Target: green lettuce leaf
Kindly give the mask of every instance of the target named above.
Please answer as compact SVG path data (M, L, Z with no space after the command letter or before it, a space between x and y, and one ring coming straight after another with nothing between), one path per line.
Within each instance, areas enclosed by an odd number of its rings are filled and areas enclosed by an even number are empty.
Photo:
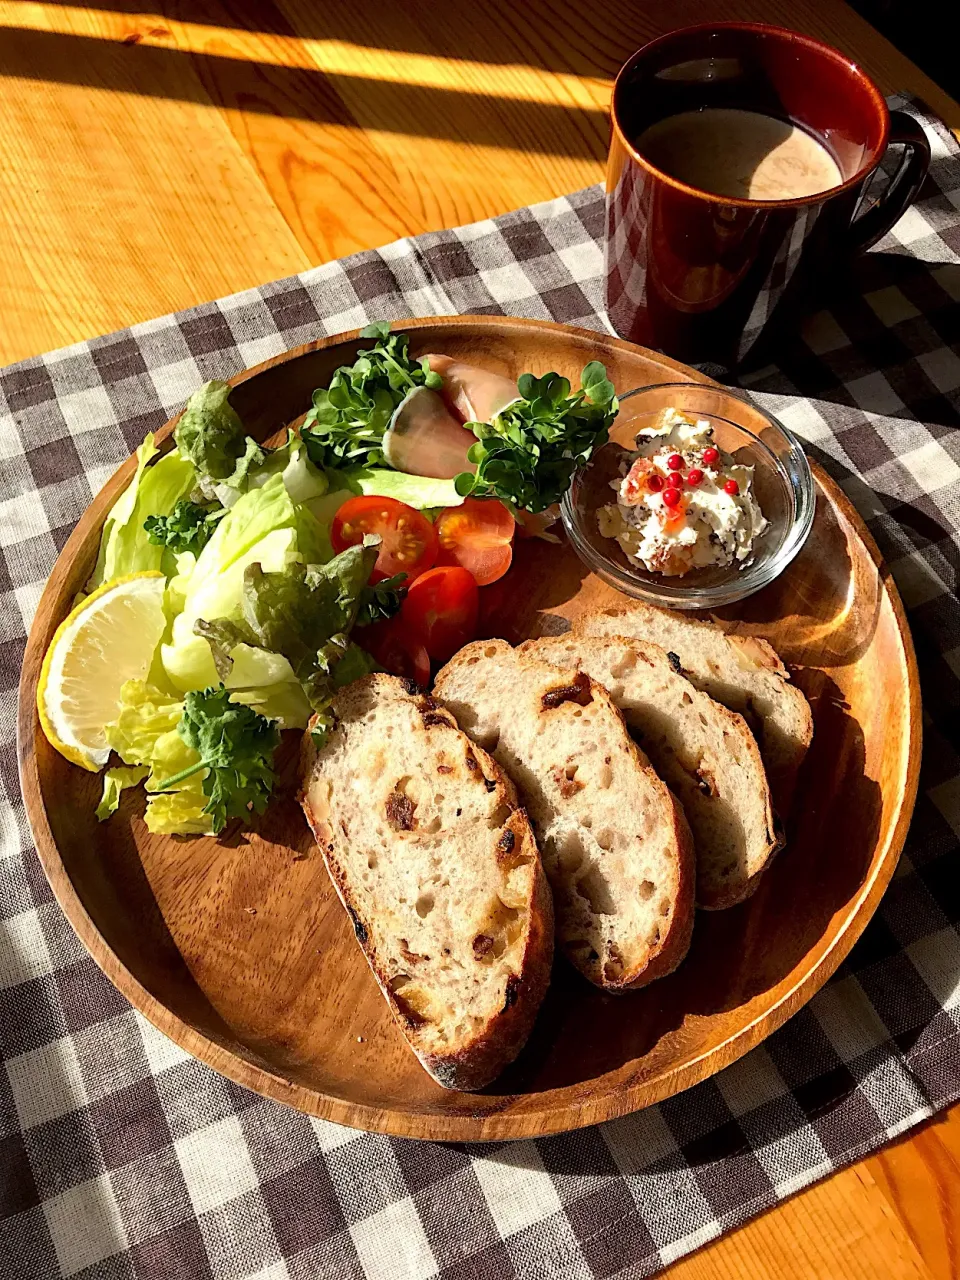
M259 470L270 452L260 447L252 437L246 436L244 452L238 457L233 472L219 483L239 492L244 492L250 485L253 477Z
M198 765L199 757L195 749L186 742L178 730L183 711L181 701L176 726L157 738L151 761L151 772L145 783L148 798L145 819L146 827L153 833L188 835L217 833L212 814L207 809L207 798L204 792L202 772L190 772L171 790L167 780ZM164 791L158 793L158 788L165 783Z
M208 643L211 655L218 677L224 682L229 679L234 667L234 650L246 649L261 650L257 636L243 619L236 620L227 618L210 621L200 618L194 623L194 632Z
M288 429L287 441L276 449L268 451L263 461L250 475L249 485L258 487L264 484L274 474L282 474L285 487L293 502L310 504L323 497L328 492L329 482L326 473L310 461L305 444L296 433Z
M174 436L180 455L192 463L200 480L222 481L232 476L241 459L246 459L247 469L252 461L250 446L262 457L262 453L253 441L248 441L241 419L228 401L232 390L228 383L214 380L207 383L191 395L175 429Z
M407 574L399 573L374 584L368 584L361 593L355 624L360 627L388 620L399 612L406 594Z
M183 692L206 688L217 683L217 674L207 643L193 631L197 620L242 619L244 572L250 564L258 564L267 572L278 573L295 563L313 563L322 558L328 544L323 529L305 507L294 503L285 487L282 475L277 473L262 486L243 494L220 523L191 567L186 557L182 558L186 572L172 581L168 592L173 608L180 606L173 623L171 641L161 647L163 665L175 688ZM249 684L260 685L295 679L289 664L279 670L274 661L250 679Z
M372 672L380 669L374 658L357 644L351 642L343 652L335 666L332 674L335 688L339 689L344 687Z
M148 830L155 834L182 835L204 835L215 834L210 816L205 812L205 796L194 788L185 787L178 790L149 796L145 818Z
M325 717L339 680L338 669L342 660L349 659L344 675L359 669L362 662L348 638L362 603L369 600L363 594L377 556L377 545L349 547L325 565L289 564L282 572L265 572L259 563L248 564L244 573L241 616L214 620L198 619L194 630L209 643L212 660L220 679L230 684L237 680L236 653L258 646L276 659L277 654L287 661L314 712Z
M263 448L247 435L240 417L228 402L232 389L226 382L210 381L191 396L176 428L175 437L180 453L195 464L200 492L209 500L216 500L225 507L232 507L240 494L264 485L275 475L281 475L293 502L307 503L326 494L328 484L325 474L310 461L305 444L295 432L289 430L285 444L273 450Z
M157 459L158 451L151 432L137 451L137 466L133 479L112 507L105 521L96 565L87 586L88 592L115 578L137 572L162 569L164 547L152 543L143 525L148 516L168 516L196 484L196 471L190 462L186 461L174 450Z
M325 565L291 565L283 573L267 573L257 564L250 565L245 576L243 599L243 617L264 648L284 654L296 671L304 661L312 662L320 643L339 633L349 632L355 619L361 596L377 558L378 545L350 546Z
M120 711L116 720L104 726L107 743L127 765L144 766L149 771L146 781L148 797L145 820L149 831L170 834L210 834L214 831L211 816L204 812L207 801L199 774L191 774L168 796L154 796L150 794L157 783L191 767L198 762L199 756L176 731L184 710L182 700L164 694L142 681L132 680L122 685ZM106 787L101 809L107 798Z
M354 494L359 494L390 497L419 510L424 510L462 505L464 498L457 491L454 479L437 479L380 468L354 468L330 473L331 487L346 490L343 500Z
M105 726L106 743L129 765L151 765L159 736L176 729L182 710L182 700L166 695L142 681L132 680L124 683L121 689L120 710L116 719Z
M232 682L229 687L231 700L236 703L246 705L266 718L275 721L280 729L305 729L309 721L311 709L300 683L294 679L286 681L236 688Z
M102 798L95 812L98 821L103 821L114 813L118 808L122 791L136 785L148 776L149 768L145 766L122 767L118 766L107 770L104 776Z

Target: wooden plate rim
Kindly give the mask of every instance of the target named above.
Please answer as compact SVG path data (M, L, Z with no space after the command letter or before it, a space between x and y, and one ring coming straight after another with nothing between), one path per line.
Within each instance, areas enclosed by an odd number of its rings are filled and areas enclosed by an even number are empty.
M777 1002L705 1052L644 1082L623 1086L604 1094L602 1083L584 1097L584 1082L544 1092L542 1110L510 1113L511 1096L501 1100L501 1108L481 1110L471 1116L385 1110L350 1101L287 1080L267 1064L241 1057L188 1025L148 991L116 955L84 908L61 858L43 803L35 747L39 724L36 712L36 688L46 638L41 622L92 522L98 526L135 469L133 456L122 463L88 507L58 557L40 599L25 650L19 691L17 749L22 792L39 859L58 903L77 936L109 980L156 1028L193 1056L242 1087L335 1123L389 1135L439 1141L493 1141L559 1133L617 1118L673 1096L733 1062L777 1029L819 990L847 956L873 914L892 877L909 829L918 787L921 746L921 698L915 651L902 600L869 529L840 487L811 459L816 486L862 541L877 568L882 590L893 610L908 682L908 733L907 776L894 823L871 878L863 883L828 951ZM686 365L604 333L545 321L494 316L437 316L392 322L406 331L443 326L495 329L499 334L514 328L557 332L572 339L643 354L680 374L679 380L710 381ZM227 379L235 387L274 367L315 351L358 339L359 329L302 344ZM154 433L161 446L170 439L178 414ZM575 1101L564 1098L574 1090L582 1095Z

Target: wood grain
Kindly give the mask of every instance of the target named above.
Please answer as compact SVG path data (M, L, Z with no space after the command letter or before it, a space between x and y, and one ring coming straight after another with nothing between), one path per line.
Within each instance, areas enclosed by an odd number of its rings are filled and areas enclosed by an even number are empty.
M832 1280L842 1277L859 1280L953 1280L960 1275L960 1224L955 1193L960 1177L960 1118L955 1108L865 1160L806 1191L744 1227L671 1266L661 1274L671 1280Z
M425 146L424 101L403 121L408 133L288 115L256 64L339 69L338 46L347 46L351 65L368 54L355 30L355 7L333 0L321 6L257 4L257 11L209 3L203 16L176 4L149 6L115 0L90 8L0 2L0 164L5 186L0 211L0 361L7 362L295 271L328 257L425 229L489 215L602 178L602 149L582 115L581 96L595 85L602 101L618 65L650 34L709 16L780 21L832 41L862 63L886 91L905 88L924 96L956 129L960 108L840 0L720 0L708 8L694 0L662 6L624 1L607 7L609 20L566 0L464 4L365 6L365 33L376 9L377 37L368 39L370 77L392 77L394 99L426 78L444 83L460 133L453 145ZM894 1275L902 1227L913 1241L922 1275L942 1280L960 1276L959 1108L946 1117L671 1268L671 1276L873 1280ZM479 88L499 97L509 68L519 67L530 92L563 108L559 157L538 138L526 154L513 142L523 100L501 107L501 136L482 147L475 144L457 94L476 65L489 68ZM204 87L202 59L230 49L252 65L248 77L268 111L221 105ZM153 43L172 54L154 73L154 94L138 91L146 73L139 56ZM87 47L85 81L75 72L75 34L96 40L97 56ZM30 29L52 37L31 44Z
M407 235L492 215L600 180L607 138L606 105L614 74L632 50L665 28L704 17L701 0L676 0L668 7L614 0L599 23L593 10L564 0L490 1L365 6L361 33L350 0L245 0L145 6L114 0L93 7L0 0L0 157L6 192L0 211L0 298L4 306L0 358L3 363L304 269L317 262ZM858 57L885 89L913 87L956 124L960 117L950 100L843 4L820 0L723 0L714 16L779 21L824 37Z
M912 811L919 767L920 711L915 659L901 604L862 523L835 485L818 471L818 512L808 544L786 572L761 593L724 611L774 643L812 704L816 731L784 822L790 851L776 860L754 897L735 910L699 914L690 955L675 975L616 1000L583 982L560 963L530 1041L518 1061L483 1093L445 1092L423 1072L403 1041L362 959L295 802L294 759L282 766L280 794L254 828L219 839L172 840L149 835L141 820L142 795L129 794L119 816L98 828L93 815L98 778L66 764L39 733L35 706L38 669L49 640L93 566L103 515L132 470L128 461L99 495L64 548L42 597L27 647L21 684L19 750L25 802L42 862L65 913L95 958L128 998L173 1039L241 1084L336 1122L407 1136L460 1141L527 1137L609 1120L670 1096L718 1071L757 1044L815 993L858 938L892 875ZM602 359L620 388L687 377L683 366L614 338L530 320L469 318L409 322L414 354L438 350L509 375L555 369L573 379L588 359ZM485 609L487 633L518 642L622 597L585 569L570 548L531 540L518 547L511 573ZM234 404L251 433L261 440L299 417L313 390L357 350L356 333L299 348L235 380Z
M896 1280L931 1280L931 1273L911 1236L862 1168L848 1171L814 1187L753 1222L746 1228L722 1239L662 1272L670 1280L764 1280L778 1275L783 1280L837 1280L841 1278Z

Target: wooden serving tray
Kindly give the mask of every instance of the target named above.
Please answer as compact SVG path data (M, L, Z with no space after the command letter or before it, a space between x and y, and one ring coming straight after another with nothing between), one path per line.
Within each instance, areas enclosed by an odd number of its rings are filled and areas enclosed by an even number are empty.
M916 662L902 604L863 523L833 482L817 467L818 513L806 548L776 583L726 612L774 644L813 705L816 733L785 819L789 843L749 902L725 913L698 913L690 954L677 973L637 993L609 997L590 987L560 959L531 1040L516 1064L479 1095L444 1091L424 1073L403 1040L369 972L295 801L296 740L281 748L279 794L254 828L215 839L151 837L142 823L143 794L126 792L119 813L102 825L94 817L101 779L68 764L45 742L34 709L42 653L93 566L104 515L134 471L133 459L123 465L88 509L55 565L29 637L20 688L19 753L24 797L41 861L62 909L95 960L124 995L168 1036L216 1070L263 1095L340 1123L397 1135L438 1140L493 1140L553 1133L617 1117L669 1097L711 1075L754 1047L808 1001L851 950L893 874L914 806L920 754L921 718ZM415 352L442 351L508 374L556 370L576 381L587 360L602 359L619 389L698 376L669 359L611 337L543 322L492 317L409 320ZM483 594L485 631L515 641L539 634L589 608L624 599L585 569L569 547L521 541L510 574ZM304 413L313 390L356 353L356 333L303 346L236 377L233 401L252 435L263 441Z

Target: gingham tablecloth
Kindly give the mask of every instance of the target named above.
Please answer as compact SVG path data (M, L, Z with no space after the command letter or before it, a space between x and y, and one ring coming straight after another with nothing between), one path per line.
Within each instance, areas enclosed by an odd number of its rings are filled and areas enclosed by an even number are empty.
M405 240L198 308L21 363L0 372L0 667L3 705L0 911L0 1278L18 1280L58 1277L298 1280L549 1280L646 1275L906 1130L960 1096L960 867L960 763L956 731L960 681L960 608L955 593L960 551L960 163L955 142L936 121L926 120L935 160L921 199L773 367L751 377L750 390L803 438L861 509L894 574L909 610L923 681L926 744L917 813L897 876L853 955L823 991L763 1046L707 1083L644 1113L571 1135L493 1146L437 1145L367 1135L306 1117L240 1089L184 1054L129 1007L84 952L59 911L32 847L17 784L14 709L23 643L46 576L78 517L120 461L204 380L233 373L303 341L382 318L472 312L542 317L600 329L603 198L598 188L459 229Z

